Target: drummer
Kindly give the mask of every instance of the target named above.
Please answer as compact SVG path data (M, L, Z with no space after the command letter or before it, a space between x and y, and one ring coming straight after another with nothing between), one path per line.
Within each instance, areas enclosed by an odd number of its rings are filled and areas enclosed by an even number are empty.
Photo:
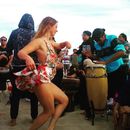
M105 29L100 28L95 28L92 34L92 37L94 41L94 47L96 55L98 59L96 62L98 64L102 64L106 65L106 68L108 76L108 105L112 105L113 103L113 98L115 97L115 93L119 91L123 85L125 81L125 66L123 66L124 62L123 64L122 56L126 55L125 54L125 49L123 45L122 44L118 44L117 37L114 35L106 35L105 33Z
M7 50L6 51L7 38L4 36L3 35L0 39L1 44L0 49L0 91L2 91L6 90L6 80L9 79L9 67L11 66L12 56L8 57Z

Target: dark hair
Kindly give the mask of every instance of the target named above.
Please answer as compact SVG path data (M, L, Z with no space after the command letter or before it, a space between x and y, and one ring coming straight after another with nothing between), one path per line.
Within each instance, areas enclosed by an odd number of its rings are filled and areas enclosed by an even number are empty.
M91 32L89 31L85 31L84 30L83 35L86 35L91 36Z
M122 36L125 40L126 42L127 40L127 35L123 33L121 33L120 36Z
M1 41L3 38L7 40L8 39L4 36L3 35L0 39Z
M94 30L92 34L92 39L98 42L100 39L105 33L105 29L101 28L98 28L94 29Z

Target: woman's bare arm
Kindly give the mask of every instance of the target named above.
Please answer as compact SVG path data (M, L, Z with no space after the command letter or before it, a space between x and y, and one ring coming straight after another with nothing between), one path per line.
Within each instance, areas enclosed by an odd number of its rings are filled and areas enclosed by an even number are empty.
M32 41L29 43L22 49L18 52L18 57L23 60L25 60L26 66L31 70L36 68L34 67L36 67L34 62L32 58L27 54L29 54L38 50L41 48L41 40L39 39L35 39L37 40Z
M65 47L69 49L71 48L71 44L67 41L59 43L53 42L54 49L55 48L56 49L61 49Z

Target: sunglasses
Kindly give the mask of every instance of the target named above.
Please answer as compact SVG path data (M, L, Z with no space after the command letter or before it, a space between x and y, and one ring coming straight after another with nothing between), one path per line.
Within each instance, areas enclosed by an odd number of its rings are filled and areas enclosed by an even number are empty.
M8 41L5 39L1 39L1 41Z

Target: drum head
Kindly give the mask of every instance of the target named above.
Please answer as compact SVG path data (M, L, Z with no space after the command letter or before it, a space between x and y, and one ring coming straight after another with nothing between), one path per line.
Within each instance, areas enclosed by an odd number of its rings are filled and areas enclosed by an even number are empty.
M9 68L5 67L0 67L0 73L8 73L9 72Z
M91 78L102 78L107 76L106 69L104 65L101 64L97 64L93 66L87 66L85 67L85 71L86 77Z
M97 68L95 67L100 68L102 68L100 67L105 68L106 66L102 64L94 64L90 66L90 65L85 66L88 68L94 67Z

